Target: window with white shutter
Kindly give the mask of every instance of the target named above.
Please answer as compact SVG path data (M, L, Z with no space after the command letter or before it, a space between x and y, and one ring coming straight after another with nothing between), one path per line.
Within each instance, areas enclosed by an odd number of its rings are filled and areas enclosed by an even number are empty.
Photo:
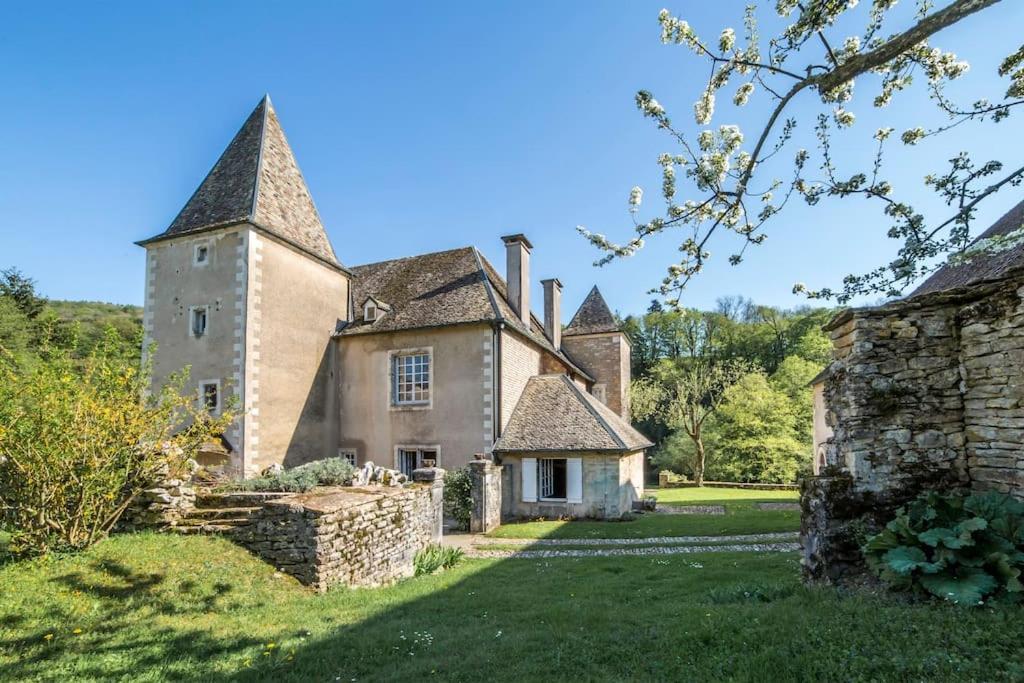
M568 503L583 503L583 497L582 458L570 458L566 460L566 499Z

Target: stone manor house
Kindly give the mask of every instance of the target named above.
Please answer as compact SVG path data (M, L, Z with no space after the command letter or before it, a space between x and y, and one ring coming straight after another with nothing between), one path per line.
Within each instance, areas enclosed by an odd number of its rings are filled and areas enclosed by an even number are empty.
M504 279L474 246L351 267L342 266L331 244L268 96L257 106L165 232L137 243L146 249L144 325L146 344L154 343L153 372L156 387L187 365L198 399L216 413L234 396L241 415L222 439L223 451L203 454L207 464L222 464L238 475L251 476L276 463L288 467L340 454L359 466L368 461L409 472L429 460L446 469L462 467L479 454L502 464L503 516L559 515L617 517L627 512L643 492L643 450L652 444L628 424L630 345L595 286L564 330L561 317L561 282L544 279L543 320L532 314L530 298L530 241L522 234L503 236L507 257Z

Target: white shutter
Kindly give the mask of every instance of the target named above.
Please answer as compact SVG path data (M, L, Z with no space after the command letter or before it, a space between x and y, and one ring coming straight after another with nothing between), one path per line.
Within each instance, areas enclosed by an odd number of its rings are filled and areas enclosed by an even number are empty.
M534 458L522 458L522 502L537 502L537 460Z
M582 458L568 458L566 470L566 487L567 503L583 503L583 497Z

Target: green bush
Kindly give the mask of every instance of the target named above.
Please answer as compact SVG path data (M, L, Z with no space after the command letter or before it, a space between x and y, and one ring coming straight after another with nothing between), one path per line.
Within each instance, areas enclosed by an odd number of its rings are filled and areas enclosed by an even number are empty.
M1024 567L1024 503L1004 494L944 495L931 491L898 510L897 515L882 532L870 538L864 548L868 564L874 572L893 588L929 594L960 605L981 605L987 600L1018 601L1022 594L1021 571Z
M464 553L460 548L431 544L418 551L414 557L415 576L435 573L440 569L450 569L463 559Z
M240 489L252 491L285 492L305 492L317 486L339 486L350 485L356 471L346 458L337 457L319 460L273 474L268 474L241 482Z
M445 474L443 500L445 514L455 519L459 529L469 531L472 506L471 491L472 485L468 467L449 471Z
M41 554L53 550L73 550L87 547L107 534L139 494L163 476L181 476L200 447L228 427L233 417L230 407L219 416L209 416L192 391L185 389L187 373L174 377L158 392L148 392L150 381L149 366L125 361L124 342L110 330L84 360L75 359L70 350L44 343L31 363L0 348L0 528L12 534L5 544L15 554Z

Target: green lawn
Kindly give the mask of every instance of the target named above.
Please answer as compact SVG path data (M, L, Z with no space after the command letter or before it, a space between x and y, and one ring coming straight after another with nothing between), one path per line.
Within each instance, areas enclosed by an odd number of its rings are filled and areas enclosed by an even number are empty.
M0 680L264 681L439 680L467 681L618 680L1019 680L1024 677L1023 624L1019 609L967 610L939 605L909 606L889 597L843 597L830 590L802 588L797 579L797 557L787 554L714 554L662 557L537 560L471 560L444 574L408 580L386 589L340 590L317 596L223 539L142 534L116 537L81 555L7 564L0 571Z
M760 510L755 507L757 502L797 502L799 498L797 491L768 491L693 487L670 489L649 489L648 493L657 497L660 504L689 505L707 504L724 505L726 515L681 515L645 514L624 522L572 521L532 521L502 525L489 535L498 538L637 538L659 536L746 534L791 531L799 531L799 511L775 510Z

